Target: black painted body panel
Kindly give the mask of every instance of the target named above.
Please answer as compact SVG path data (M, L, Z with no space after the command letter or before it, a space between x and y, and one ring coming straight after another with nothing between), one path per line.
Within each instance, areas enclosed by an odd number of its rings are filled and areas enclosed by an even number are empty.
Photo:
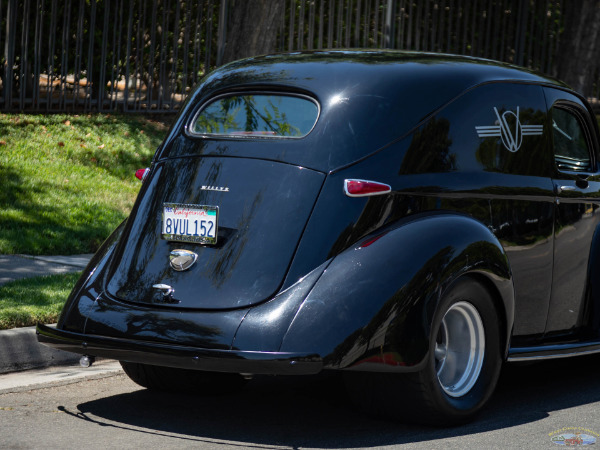
M210 98L220 93L238 90L262 90L304 93L318 101L321 107L321 114L314 129L306 138L298 140L252 139L243 147L231 145L232 139L204 140L199 145L175 146L165 145L157 155L157 159L194 155L220 155L248 157L281 161L326 172L342 167L365 157L407 134L436 111L476 86L487 83L512 80L534 83L558 83L540 75L505 64L459 56L389 51L331 51L257 57L231 63L208 75L191 95L167 143L180 134L198 109Z
M465 274L481 280L496 294L502 318L512 317L513 300L509 266L500 244L485 226L467 216L448 213L427 213L413 215L381 230L376 234L350 247L335 258L301 307L283 341L282 351L314 349L324 357L325 367L370 370L383 364L409 370L419 366L427 352L429 328L439 298L452 282ZM512 320L505 320L502 327L507 334L512 327Z
M169 307L200 309L223 309L240 308L261 302L273 296L280 287L325 176L314 171L276 162L241 158L195 157L171 159L156 164L146 190L140 196L126 227L108 278L107 290L109 294L125 301L148 304L159 303L162 293L151 286L162 282L175 288L174 298L181 302ZM217 245L204 245L168 241L161 237L161 220L164 203L172 203L214 206L219 207ZM180 272L170 269L168 257L170 252L176 249L188 249L198 253L198 262L187 271ZM227 191L205 190L206 186L226 188Z
M322 369L417 371L427 356L431 322L439 301L452 283L463 276L476 279L490 290L501 321L503 352L515 359L543 355L591 351L599 347L600 305L600 238L600 170L575 175L557 170L553 153L551 108L555 102L569 100L587 115L594 167L598 169L598 129L584 101L556 81L506 65L463 57L396 52L319 52L259 57L230 64L207 76L190 98L156 156L129 220L107 241L68 300L56 330L40 329L45 343L59 347L63 330L69 351L90 352L82 343L93 341L98 355L195 369L268 373L310 373ZM190 135L185 128L207 99L232 91L279 91L307 95L320 103L320 116L311 134L301 139L235 136L217 138ZM164 201L219 206L221 234L216 245L170 243L160 237L160 212ZM390 194L356 198L344 194L345 179L373 180L391 186ZM175 272L168 266L168 253L178 247L198 253L198 263L186 272ZM173 286L178 304L156 304L156 282ZM479 135L480 127L498 127L503 117L510 121L497 136ZM531 131L511 143L506 129L518 134L522 126ZM288 367L297 357L307 364L296 372ZM229 187L228 191L205 191L203 185ZM557 186L570 187L558 193Z

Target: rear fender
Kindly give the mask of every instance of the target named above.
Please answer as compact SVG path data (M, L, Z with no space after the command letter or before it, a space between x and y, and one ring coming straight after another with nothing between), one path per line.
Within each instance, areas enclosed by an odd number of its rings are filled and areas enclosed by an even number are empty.
M506 354L514 313L514 292L508 260L501 245L489 229L471 217L443 212L417 215L400 221L393 226L358 243L336 256L298 310L283 340L281 351L311 351L322 355L326 368L338 369L402 371L417 370L427 354L432 320L440 298L449 286L458 278L465 275L476 277L486 284L497 301L498 314L503 320L502 351Z
M123 221L104 242L95 254L90 261L72 290L59 317L57 328L75 332L84 332L85 323L89 310L100 293L102 289L101 283L100 283L104 269L109 261L122 234L126 221Z

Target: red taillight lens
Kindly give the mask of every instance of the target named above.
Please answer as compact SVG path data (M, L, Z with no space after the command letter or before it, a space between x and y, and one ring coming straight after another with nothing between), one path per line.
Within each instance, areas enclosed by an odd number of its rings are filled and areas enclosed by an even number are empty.
M142 181L145 179L149 171L149 168L144 168L146 169L139 169L135 172L135 176Z
M344 182L344 189L347 196L354 197L370 196L384 194L391 192L391 186L386 184L373 181L353 179L346 179Z
M388 233L386 232L383 233L378 235L374 237L368 239L364 241L360 244L359 248L365 248L370 246Z

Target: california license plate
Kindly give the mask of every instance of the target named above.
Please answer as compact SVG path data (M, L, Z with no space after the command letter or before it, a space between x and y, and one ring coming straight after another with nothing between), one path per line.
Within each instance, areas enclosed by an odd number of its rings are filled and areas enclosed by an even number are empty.
M188 242L206 244L216 244L217 240L218 218L218 207L210 206L168 203L163 203L162 231L162 237L167 240L182 242Z

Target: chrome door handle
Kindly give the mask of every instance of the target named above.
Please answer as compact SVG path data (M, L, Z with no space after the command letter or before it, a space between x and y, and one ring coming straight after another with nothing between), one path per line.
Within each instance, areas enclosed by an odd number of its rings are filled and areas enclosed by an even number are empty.
M562 186L558 185L556 186L555 187L555 193L558 194L559 194L565 191L574 191L578 189L574 186Z

